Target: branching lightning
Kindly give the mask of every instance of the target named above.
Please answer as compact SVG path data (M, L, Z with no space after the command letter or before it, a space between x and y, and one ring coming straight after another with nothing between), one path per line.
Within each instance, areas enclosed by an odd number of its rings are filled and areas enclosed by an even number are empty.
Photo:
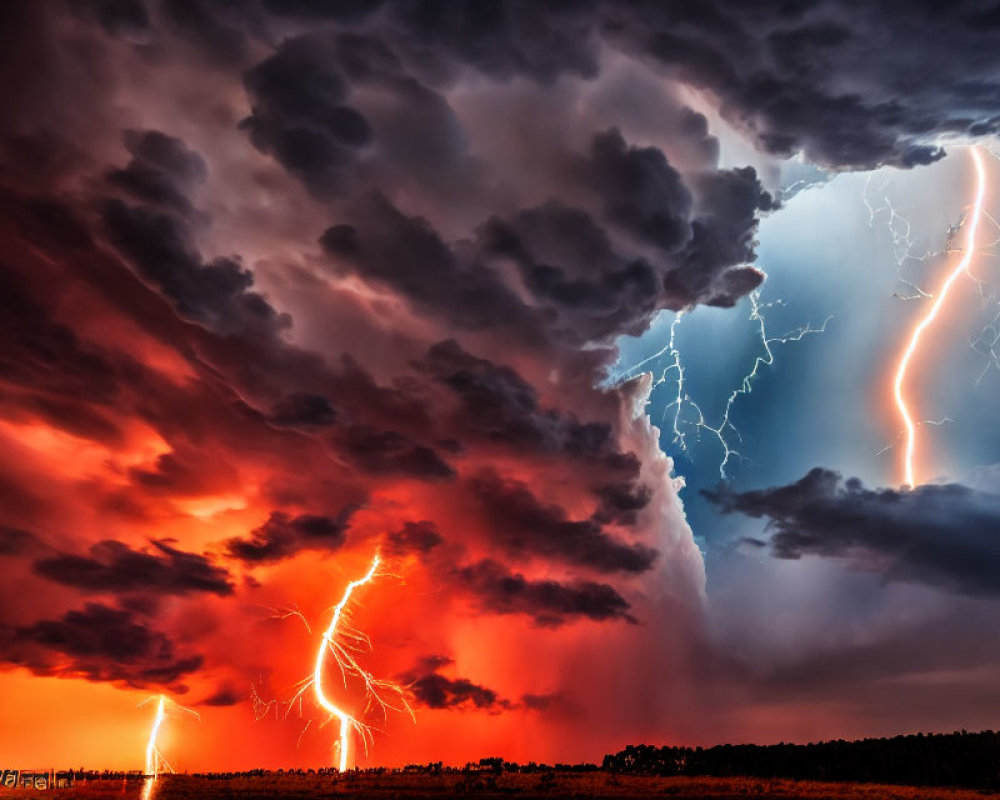
M989 371L995 367L1000 372L1000 305L996 288L988 288L986 283L975 276L969 271L970 276L976 281L984 306L992 306L993 316L980 332L969 340L970 347L985 358L983 367L975 382L977 387ZM978 246L978 252L984 256L993 257L1000 255L1000 235L990 241ZM1000 232L1000 221L985 209L982 210L984 220L989 222L996 232ZM990 142L980 146L995 159L1000 160L1000 156Z
M946 416L936 420L922 420L915 424L918 426L927 426L940 427L946 425L954 424L955 420L950 417ZM898 435L896 441L886 445L881 449L875 453L876 457L881 456L895 448L900 440L904 439L906 432L905 430L901 430Z
M998 308L992 319L982 330L979 334L970 341L970 345L974 351L986 357L985 363L976 380L977 386L992 368L1000 369L1000 308Z
M373 728L362 720L374 709L378 709L384 720L389 710L405 712L415 721L404 687L394 682L374 677L357 662L357 653L371 651L372 645L369 637L349 625L351 600L356 589L372 583L380 575L381 557L376 553L365 575L348 583L340 602L332 608L331 621L323 633L317 650L311 675L300 683L293 697L286 701L263 701L254 686L252 696L255 717L259 720L273 712L278 717L283 708L285 717L297 706L301 714L303 696L312 688L316 702L328 715L328 721L337 720L339 733L334 749L339 771L347 770L352 734L356 734L367 752L373 736ZM336 704L329 696L324 678L325 668L329 659L338 667L344 689L348 688L348 678L359 679L364 688L364 708L362 714L354 716ZM301 619L311 633L310 625L295 605L280 609L268 609L274 618L283 619L294 617ZM309 719L299 736L297 746L313 721Z
M157 741L161 727L167 715L167 707L192 715L200 721L200 715L193 710L169 700L165 695L161 694L142 701L141 706L156 700L156 710L150 731L145 752L145 781L142 794L143 800L151 800L159 775L165 772L174 772L173 768L162 755L157 746Z
M943 282L929 309L916 324L898 363L893 384L894 399L906 430L906 442L903 463L905 485L915 486L914 457L916 449L917 424L913 420L904 393L906 376L911 359L919 347L922 335L935 319L947 299L951 289L958 277L968 269L975 251L976 235L981 220L986 178L984 166L978 148L972 147L971 152L975 168L977 187L970 220L966 229L966 239L962 257Z
M910 264L926 265L938 259L963 252L963 248L956 244L965 222L966 212L948 228L945 247L937 252L925 247L922 251L918 250L918 237L914 235L914 226L887 192L892 180L888 177L876 185L871 172L866 179L861 199L869 215L869 228L879 221L889 235L893 251L897 279L904 288L892 295L897 299L911 301L933 300L934 295L924 289L908 276ZM969 346L985 359L975 383L977 387L994 366L1000 372L1000 306L997 289L975 275L969 268L966 273L976 284L984 308L992 308L993 316L980 332L969 339ZM992 241L980 243L976 248L977 255L996 258L1000 253L1000 236L995 236ZM907 429L902 427L892 441L878 451L875 455L880 456L894 449L907 438ZM949 416L937 420L927 419L914 423L915 427L926 426L939 426L955 422ZM1000 222L984 208L982 212L981 227L988 222L1000 233ZM989 143L979 146L999 161L1000 156Z
M165 717L165 703L166 699L164 695L159 695L153 723L149 736L145 756L145 775L155 778L164 766L172 772L172 768L159 751L156 744L160 728Z
M869 215L869 228L874 227L876 220L885 217L884 225L890 236L895 261L897 278L904 288L903 292L894 293L895 297L902 300L917 301L932 297L926 291L905 275L907 263L912 262L924 263L940 254L925 249L921 254L916 252L916 242L913 232L913 226L892 200L886 190L890 182L890 178L882 181L875 191L879 198L877 204L873 204L872 193L873 174L868 173L862 194L862 200Z
M279 608L274 608L266 607L265 610L269 612L269 617L278 620L284 620L290 618L296 618L300 620L305 627L309 635L312 636L312 630L310 624L306 618L296 605L293 603L287 606Z
M646 365L664 357L670 359L653 386L658 386L673 379L677 395L664 407L660 426L666 425L668 416L673 416L670 425L674 442L684 454L690 456L687 437L692 428L696 434L704 431L712 435L720 444L723 454L719 466L720 478L728 478L727 468L734 457L743 457L732 440L741 441L742 437L730 416L738 398L751 394L753 385L763 367L771 366L775 360L774 346L799 341L808 335L823 333L832 316L828 316L818 328L809 323L779 336L769 336L764 311L785 304L780 300L762 303L760 290L754 290L748 297L750 304L749 320L754 323L764 353L756 356L750 369L727 397L718 425L710 425L701 407L687 392L685 368L676 338L678 329L684 317L684 311L679 312L671 322L668 342L661 350L625 370L622 375L630 377Z

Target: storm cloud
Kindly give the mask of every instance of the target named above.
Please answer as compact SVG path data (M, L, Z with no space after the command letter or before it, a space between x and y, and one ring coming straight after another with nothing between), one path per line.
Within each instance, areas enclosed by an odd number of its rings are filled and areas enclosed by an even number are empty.
M886 580L924 583L962 594L995 596L1000 593L1000 549L995 532L1000 522L1000 495L975 490L959 484L924 484L911 489L868 489L856 478L843 479L839 473L818 467L793 485L737 493L725 487L703 493L725 513L739 513L766 520L772 533L768 541L773 556L784 559L798 559L809 555L843 560L854 567L882 575Z
M180 654L169 637L132 612L96 603L89 603L81 610L70 610L58 619L46 619L5 633L5 657L8 662L24 666L41 675L83 676L88 680L122 682L135 687L157 686L183 686L177 683L202 665L202 656Z
M498 695L496 691L475 683L466 678L450 678L441 673L440 669L453 665L452 659L440 656L430 656L422 660L415 669L401 676L401 680L405 682L417 703L428 708L459 710L469 707L485 710L502 710L510 708L512 704Z
M572 520L559 505L540 502L524 483L502 478L494 473L485 472L472 480L471 491L486 512L494 539L510 552L526 556L534 554L581 564L601 572L616 572L639 573L650 569L656 557L656 551L645 545L622 542L609 535L595 519Z
M163 595L184 595L202 592L224 595L232 594L233 589L228 572L202 555L181 551L165 541L152 541L153 553L134 550L122 542L107 540L91 546L88 556L61 554L40 559L34 562L33 569L36 574L58 583L83 589L89 592L107 592L116 593L139 592Z
M629 613L630 605L616 589L608 584L579 580L568 583L547 579L534 580L512 571L493 560L484 560L457 568L454 576L460 585L471 593L482 610L499 614L527 614L541 627L558 627L577 618L586 618L597 621L623 620L634 624L638 621Z
M357 509L350 505L336 517L311 514L304 514L292 517L286 513L278 511L273 512L265 523L252 531L249 537L236 537L225 542L228 555L249 565L274 562L289 558L304 550L318 550L335 551L343 545L351 517Z

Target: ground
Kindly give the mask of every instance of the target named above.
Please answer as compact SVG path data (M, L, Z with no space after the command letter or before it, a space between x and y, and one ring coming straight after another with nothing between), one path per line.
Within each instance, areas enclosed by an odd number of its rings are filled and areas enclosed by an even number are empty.
M549 773L488 775L473 773L450 773L438 775L416 774L367 774L339 776L295 775L271 775L217 779L182 775L166 776L158 784L153 800L258 800L341 797L363 800L389 800L395 798L465 797L570 798L675 798L691 800L725 800L750 797L813 800L826 797L832 800L981 800L1000 797L999 793L977 790L846 783L829 783L739 778L666 778L612 775L605 773ZM30 799L81 800L140 800L141 782L93 781L68 789L44 791L0 789L0 800Z

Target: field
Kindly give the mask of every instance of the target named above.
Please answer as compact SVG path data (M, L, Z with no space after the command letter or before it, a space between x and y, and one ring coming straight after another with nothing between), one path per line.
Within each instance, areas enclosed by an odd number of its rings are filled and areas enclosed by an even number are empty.
M1000 799L1000 794L975 790L846 783L831 783L743 778L665 778L634 776L618 776L600 772L596 773L501 774L496 776L480 773L410 774L353 774L333 776L275 774L251 777L211 778L181 775L164 776L159 782L153 800L292 800L310 798L356 798L360 800L389 800L397 798L473 797L478 798L675 798L682 800L727 800L739 798L781 798L785 800L929 800L940 797L949 800L969 800ZM141 783L137 781L90 781L69 789L42 791L0 788L0 800L48 800L140 800Z

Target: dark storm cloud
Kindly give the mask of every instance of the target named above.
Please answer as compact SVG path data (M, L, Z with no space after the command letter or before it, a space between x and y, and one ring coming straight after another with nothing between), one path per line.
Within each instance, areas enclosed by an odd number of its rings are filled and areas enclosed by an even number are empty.
M107 176L113 185L123 189L136 200L171 209L186 215L192 212L192 205L186 194L186 190L203 181L207 174L207 167L200 155L187 148L182 141L158 131L129 131L125 132L125 145L133 157L125 168L113 170Z
M782 487L738 493L726 487L703 493L726 513L741 513L757 518L767 518L771 530L770 547L775 557L794 560L806 555L842 559L858 568L883 574L887 580L927 583L954 592L972 595L1000 595L1000 542L996 535L1000 521L1000 495L977 491L958 484L922 485L910 490L868 489L855 477L844 481L838 472L816 468L798 482Z
M975 22L977 3L947 9L925 2L918 7L897 3L861 5L841 0L784 4L700 4L698 11L640 0L626 4L607 4L605 22L610 41L627 52L644 58L667 74L715 95L723 113L767 150L783 157L803 149L809 158L831 167L871 168L884 163L907 167L936 160L943 153L932 141L937 134L996 129L996 83L986 92L970 90L967 54L980 53L976 75L995 74L988 26Z
M640 240L654 245L672 253L688 241L691 235L689 220L693 199L679 172L671 166L662 152L654 147L629 147L618 130L612 130L594 137L589 176L595 190L602 198L604 216Z
M678 266L663 277L668 298L667 307L682 308L685 298L697 298L698 302L713 306L730 307L743 296L759 286L764 277L763 273L750 265L756 258L756 236L759 212L773 210L776 206L769 193L765 191L754 169L747 167L706 173L699 176L694 187L696 198L691 240L677 256Z
M274 405L268 418L273 424L284 427L297 428L323 428L335 423L337 419L336 411L328 399L321 395L301 392L297 392L284 397Z
M202 658L198 655L182 656L177 654L173 643L165 634L153 628L130 611L90 602L81 610L70 610L57 620L44 620L6 632L2 658L9 663L26 667L36 674L78 676L95 681L120 681L136 687L155 685L171 685L201 667Z
M480 229L479 245L484 255L514 260L537 303L557 313L545 315L554 338L605 340L621 334L640 335L660 309L680 310L699 303L729 306L762 281L763 274L747 265L754 260L759 214L777 207L752 168L700 172L686 183L657 148L631 148L616 130L595 137L592 157L581 166L582 180L600 200L606 220L641 244L654 245L661 251L654 260L621 254L606 231L586 212L557 201L521 211L511 220L492 219Z
M523 482L503 478L495 473L484 472L469 481L470 491L483 508L486 523L494 541L510 553L525 557L538 556L560 560L608 573L617 572L640 573L650 569L657 556L656 551L642 544L629 544L611 537L596 519L572 520L562 506L540 501Z
M526 693L521 696L521 703L523 708L533 711L544 712L552 710L556 710L563 711L572 710L572 705L563 694L556 692L557 693L538 694Z
M389 430L380 430L366 425L356 425L345 428L334 437L337 453L350 461L353 465L367 473L374 475L411 477L429 481L446 480L454 477L455 471L433 448L414 442L400 432Z
M246 697L246 693L238 689L230 684L226 683L221 685L211 694L199 702L198 705L217 707L233 706L243 701Z
M548 579L532 580L519 573L514 573L500 563L488 559L457 568L454 572L454 581L475 597L481 610L497 614L524 614L532 617L537 625L549 627L557 627L580 618L586 618L597 621L623 620L635 624L636 620L629 612L630 604L609 584L580 580L564 583Z
M349 220L329 227L320 241L338 271L358 274L403 294L421 310L465 329L507 328L527 342L607 340L623 333L639 335L659 308L681 309L699 302L729 305L760 282L760 274L743 266L755 256L751 243L757 227L756 212L771 209L770 197L760 189L752 169L730 174L730 184L749 175L756 189L750 213L707 177L700 195L656 147L631 147L616 129L596 135L588 154L575 156L571 183L552 189L557 197L537 209L527 209L508 220L486 219L475 245L446 242L426 219L403 212L387 196L398 180L417 180L424 191L434 193L446 173L467 182L480 172L465 161L466 139L445 97L429 89L407 71L414 64L376 36L322 34L285 40L276 54L247 72L245 79L255 113L244 122L258 148L273 155L319 196L351 197ZM604 220L635 243L659 248L661 263L617 252L603 228L584 210L568 206L558 195L572 196L588 190L602 209ZM368 146L382 183L368 199L349 181ZM495 258L514 258L535 301L527 304L503 276ZM704 117L682 108L680 128L684 137L704 141ZM350 102L365 108L366 91L383 98L362 116ZM587 242L595 248L578 260Z
M289 316L277 313L258 292L249 291L254 281L252 273L244 267L238 258L219 257L207 263L203 262L193 244L185 224L177 217L148 206L130 205L113 198L104 207L104 220L111 240L143 278L153 283L175 306L181 315L224 333L239 331L270 332L290 325Z
M426 554L442 543L443 539L433 522L425 520L417 522L405 522L402 528L389 534L386 539L385 551L387 555Z
M367 279L399 291L423 310L443 316L449 323L471 330L526 325L529 331L537 327L534 315L493 270L480 263L465 263L455 254L426 220L405 215L383 197L375 196L361 206L358 225L339 224L329 228L321 237L321 244L339 269L361 275Z
M422 181L435 182L462 162L466 145L460 124L443 96L408 73L394 51L378 36L332 32L285 38L275 54L248 70L243 79L251 101L252 114L241 123L257 148L272 155L316 195L325 198L340 196L350 189L360 165L373 159L382 173L396 171Z
M350 33L331 38L325 46L335 54L340 68L358 92L357 102L372 127L372 144L370 165L384 175L395 172L397 178L440 187L457 176L463 166L470 167L466 160L467 141L461 125L444 95L410 74L395 52L380 37Z
M397 0L367 19L367 30L385 40L420 81L443 87L470 70L500 82L518 75L548 86L561 75L596 76L600 69L600 40L712 95L724 115L767 150L783 157L803 149L810 158L833 168L870 168L883 163L907 167L931 162L942 155L933 137L950 133L988 134L1000 126L1000 87L992 77L997 66L991 37L997 20L988 3L968 2L946 8L931 3L859 5L845 0L764 4L700 3L697 8L648 0L555 3L520 0L492 3L432 3ZM311 22L324 16L303 3ZM969 53L975 56L974 70L970 70Z
M600 486L594 489L594 494L599 498L600 504L593 516L594 520L603 524L615 523L627 525L635 524L638 513L649 504L652 497L652 491L647 485L623 482Z
M692 201L662 157L645 157L652 149L619 152L604 181L621 185L603 192L613 220L642 239L653 239L674 249L655 264L642 257L627 258L616 251L606 231L586 212L555 201L519 213L510 220L491 218L480 229L475 243L447 244L425 219L408 216L379 195L357 206L355 223L330 226L320 240L337 271L357 274L403 294L422 311L467 330L503 329L534 348L545 342L605 341L622 334L640 335L660 308L679 310L700 302L728 306L761 283L762 273L745 265L754 259L758 213L775 207L751 168L700 176ZM515 262L535 303L527 304L503 278L499 262L507 259ZM641 176L646 160L662 173ZM646 183L638 197L630 195L632 182ZM674 200L669 195L675 191L684 196ZM640 153L632 165L629 153Z
M604 340L621 333L639 334L644 329L662 301L661 278L653 265L643 258L628 260L616 253L606 232L584 211L552 201L543 206L523 211L510 222L492 219L482 227L480 244L485 256L514 260L527 287L540 307L553 337L577 343L586 340Z
M350 88L338 71L335 53L329 40L313 37L299 37L283 42L276 53L252 68L243 77L251 102L253 114L242 123L257 148L271 154L315 192L325 194L341 187L354 156L353 151L367 143L371 137L369 122L347 103Z
M256 142L313 186L339 182L358 142L367 142L368 127L345 102L344 84L332 79L337 33L348 26L392 53L401 66L396 77L418 86L446 88L470 72L500 82L518 76L549 87L565 74L592 79L601 72L601 43L645 62L667 76L708 93L725 116L768 151L784 157L803 149L809 158L832 168L871 168L884 163L907 167L933 162L943 154L935 139L943 134L987 135L1000 128L1000 88L993 37L997 16L990 3L973 0L946 7L931 2L859 4L846 0L743 4L704 2L695 7L651 0L580 0L576 2L421 2L413 0L380 3L264 2L259 9L193 0L164 0L159 18L173 31L197 43L212 61L224 64L245 56L247 38L270 42L281 40L273 80L247 80L256 108L248 126ZM152 17L141 3L125 0L79 3L109 32L146 34ZM286 115L275 95L301 91L310 95L313 113L300 107ZM283 36L291 27L299 36Z
M33 571L38 575L58 583L83 589L89 592L129 593L138 592L166 595L186 595L204 592L228 596L233 590L227 570L213 564L203 555L181 551L162 541L151 542L157 553L138 552L122 542L107 540L91 546L88 556L61 554L34 561Z
M357 506L348 506L336 517L307 514L292 517L283 512L273 512L265 523L252 531L249 538L234 537L225 543L229 555L250 565L261 563L273 563L293 556L303 550L337 550L344 544L346 531Z
M417 367L431 375L435 381L448 388L459 400L460 407L455 420L462 436L475 436L519 450L558 453L589 459L599 458L615 453L612 428L608 423L582 423L553 409L542 409L537 390L510 367L477 357L467 352L453 339L434 344Z
M543 83L551 83L560 75L568 73L591 77L598 73L597 42L592 28L594 3L588 0L564 2L510 2L490 3L464 2L446 3L403 0L388 4L386 28L394 43L402 49L408 60L430 79L445 81L456 76L462 66L467 66L498 80L506 80L516 75L522 75Z
M83 340L68 326L53 320L51 310L36 299L27 279L12 265L0 265L0 332L4 345L0 350L0 371L7 386L0 393L0 401L14 397L8 394L11 386L22 386L21 402L55 424L79 435L112 440L117 436L117 426L97 407L112 403L119 391L117 368L100 349Z
M502 697L494 690L462 677L452 678L445 675L440 671L454 666L454 660L444 656L427 656L415 668L398 677L409 687L416 704L427 708L443 710L472 711L476 710L496 713L512 710L546 711L564 700L558 694L523 694L519 703Z
M453 709L460 708L464 705L471 705L478 709L492 709L498 706L506 708L506 701L501 700L493 690L476 684L465 678L452 679L440 674L435 673L421 676L412 680L409 687L417 704L434 709Z
M24 201L17 214L17 221L20 232L29 240L42 244L50 244L54 242L66 248L85 248L93 244L93 237L74 209L61 200L41 197L33 197Z
M438 656L432 656L425 659L413 670L401 676L400 679L407 684L417 704L432 709L500 711L511 708L512 704L498 695L496 691L475 683L466 678L450 678L438 672L441 668L451 666L454 662L449 658Z

